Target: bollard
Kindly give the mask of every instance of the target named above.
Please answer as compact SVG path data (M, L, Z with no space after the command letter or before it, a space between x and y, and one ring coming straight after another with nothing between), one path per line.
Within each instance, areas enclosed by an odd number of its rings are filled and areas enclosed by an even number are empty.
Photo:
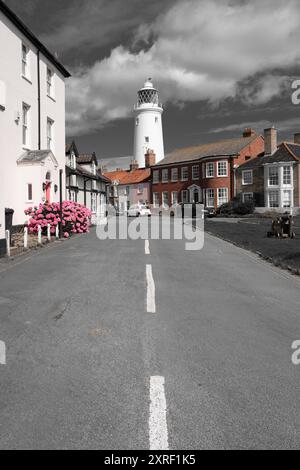
M56 239L59 239L59 225L57 225L56 228L56 232L55 233Z
M10 231L8 230L5 231L6 245L6 253L9 258L11 254L10 247Z
M24 230L24 249L27 249L28 247L28 227L25 227Z
M42 231L41 226L38 226L38 244L41 245L42 245Z
M51 227L49 223L47 226L47 237L49 242L51 242Z

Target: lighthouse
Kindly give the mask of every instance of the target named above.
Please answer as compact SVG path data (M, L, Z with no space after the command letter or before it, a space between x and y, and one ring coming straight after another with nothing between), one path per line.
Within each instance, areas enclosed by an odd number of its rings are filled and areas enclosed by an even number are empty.
M163 107L159 102L159 97L158 90L154 88L151 77L149 78L138 92L138 101L134 108L135 120L134 145L134 158L139 165L139 167L145 167L145 155L150 149L156 154L156 164L164 158L164 148L162 122Z

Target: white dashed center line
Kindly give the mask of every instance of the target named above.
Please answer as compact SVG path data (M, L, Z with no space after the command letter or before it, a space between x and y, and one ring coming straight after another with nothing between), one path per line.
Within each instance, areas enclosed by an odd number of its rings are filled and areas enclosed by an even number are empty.
M0 341L0 365L6 365L6 346L4 342L2 341Z
M145 240L145 253L146 255L150 255L150 249L149 240Z
M146 265L146 269L147 289L147 312L150 313L156 313L155 291L155 285L152 273L152 265Z
M167 409L165 393L165 382L164 377L156 376L152 376L150 379L150 407L149 428L150 450L169 450L168 440L167 417Z

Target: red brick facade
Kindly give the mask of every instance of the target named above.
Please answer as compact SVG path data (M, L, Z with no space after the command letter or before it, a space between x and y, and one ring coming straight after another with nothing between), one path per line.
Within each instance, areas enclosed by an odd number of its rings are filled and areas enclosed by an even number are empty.
M243 147L243 139L238 139L241 143L239 151L235 153L220 153L217 157L215 152L211 154L215 156L203 156L195 157L195 155L189 160L185 153L185 149L183 149L183 156L184 160L180 161L180 150L176 151L176 161L172 162L172 154L157 165L152 168L152 201L155 206L167 204L170 206L177 202L198 202L202 203L207 207L212 207L216 208L223 203L228 201L234 197L236 188L235 182L234 169L243 163L254 158L264 150L264 141L262 137L251 134L252 138L250 143L245 137L245 144ZM228 149L228 141L226 143Z

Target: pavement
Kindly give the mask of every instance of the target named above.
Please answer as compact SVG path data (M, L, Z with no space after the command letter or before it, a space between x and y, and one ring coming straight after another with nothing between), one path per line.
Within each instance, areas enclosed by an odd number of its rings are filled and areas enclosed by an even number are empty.
M203 251L186 252L183 241L151 240L147 246L143 240L113 240L99 241L93 231L88 235L77 236L66 242L55 244L11 262L0 264L0 340L6 344L6 365L0 365L0 449L106 449L117 450L167 448L177 450L214 449L296 449L300 447L300 366L293 365L291 343L300 338L299 279L260 260L257 256L207 234Z

